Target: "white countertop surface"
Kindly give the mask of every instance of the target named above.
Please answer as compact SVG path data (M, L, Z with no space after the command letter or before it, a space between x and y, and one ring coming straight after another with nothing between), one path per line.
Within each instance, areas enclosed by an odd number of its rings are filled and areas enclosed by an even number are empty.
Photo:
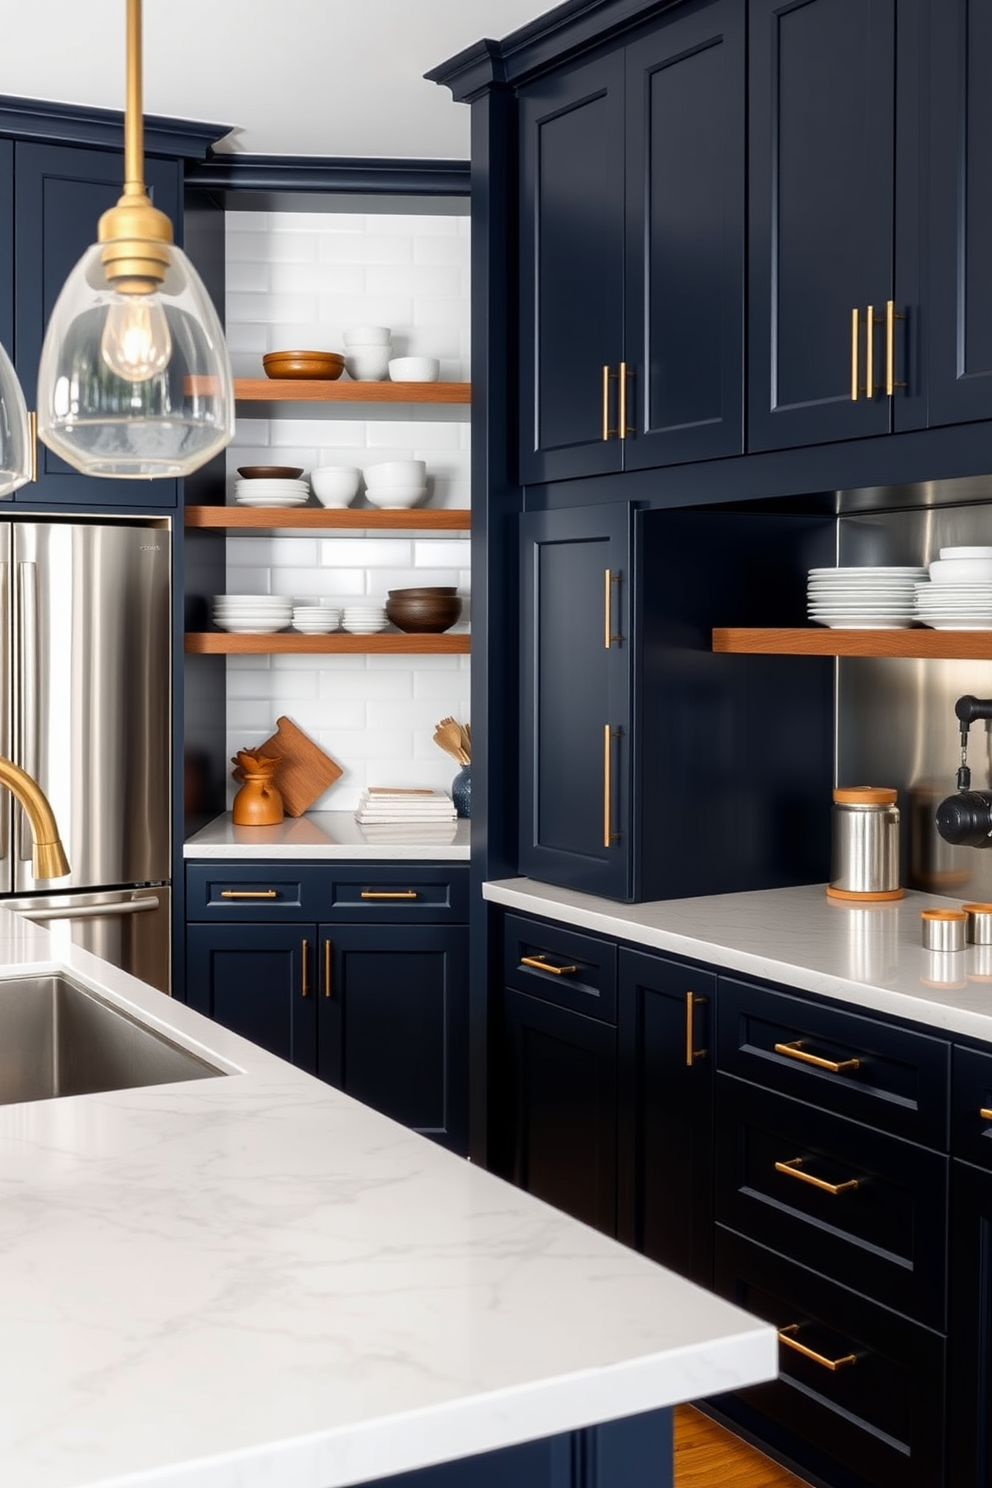
M358 826L351 812L309 812L295 818L287 816L280 825L269 827L240 827L233 824L229 813L218 817L185 842L184 857L188 859L294 859L436 860L469 861L470 822L404 824L394 828L377 824L374 828Z
M218 1078L0 1107L0 1483L8 1488L335 1488L771 1378L777 1368L775 1332L726 1303L335 1091L48 932L0 909L0 974L59 968L231 1073Z
M644 947L694 959L957 1033L992 1042L992 946L969 946L961 952L934 953L922 947L920 910L944 905L959 908L961 901L910 891L898 902L857 905L827 898L824 884L627 905L522 878L490 882L482 887L485 899L522 912L544 916L583 930L632 941Z

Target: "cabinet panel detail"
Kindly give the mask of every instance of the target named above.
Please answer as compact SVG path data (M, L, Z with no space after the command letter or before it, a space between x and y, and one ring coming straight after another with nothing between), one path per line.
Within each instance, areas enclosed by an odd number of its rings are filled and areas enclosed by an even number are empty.
M614 943L578 933L570 929L507 914L504 929L504 972L506 984L532 996L610 1023L616 1022L616 947Z

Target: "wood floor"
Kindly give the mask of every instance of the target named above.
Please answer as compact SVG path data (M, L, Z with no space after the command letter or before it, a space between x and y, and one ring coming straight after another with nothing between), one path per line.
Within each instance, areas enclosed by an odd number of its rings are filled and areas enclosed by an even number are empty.
M674 1488L745 1488L808 1488L804 1483L758 1451L690 1406L677 1406L675 1410Z

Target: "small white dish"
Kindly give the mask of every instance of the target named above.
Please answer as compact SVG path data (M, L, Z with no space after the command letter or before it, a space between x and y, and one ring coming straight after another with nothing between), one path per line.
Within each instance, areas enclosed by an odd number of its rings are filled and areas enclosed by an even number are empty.
M343 332L343 342L346 347L350 347L358 345L367 346L388 346L392 332L389 327L370 325L361 325L347 328Z
M309 482L315 496L324 506L345 506L356 497L361 481L361 468L344 465L317 466L310 471Z
M974 559L988 558L992 560L992 546L956 546L939 548L939 560Z
M388 370L390 379L399 382L433 382L438 380L440 367L438 358L412 356L392 359L388 361Z
M352 344L345 352L345 368L352 379L358 381L377 381L386 379L389 366L388 347L375 345L360 347Z
M992 584L992 556L985 558L961 558L933 561L930 566L930 578L933 583L943 586L980 583Z

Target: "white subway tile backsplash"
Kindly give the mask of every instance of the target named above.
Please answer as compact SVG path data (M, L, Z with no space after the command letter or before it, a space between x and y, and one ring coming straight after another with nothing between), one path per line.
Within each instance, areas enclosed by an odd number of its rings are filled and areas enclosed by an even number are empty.
M277 325L284 322L311 322L317 318L319 295L315 293L258 294L234 293L229 291L227 295L227 311L229 320L269 325Z
M414 545L409 539L393 538L370 538L365 540L344 537L340 538L321 538L320 543L320 562L326 567L351 568L379 568L400 566L407 567L412 566Z
M414 247L414 260L417 265L441 265L461 268L468 267L470 256L470 242L466 238L450 235L428 234L418 234Z
M310 295L333 294L361 296L366 292L366 270L362 264L347 265L318 262L314 260L306 263L286 262L272 264L268 270L272 293L287 296L302 294Z
M270 286L270 268L268 264L254 260L248 261L236 261L229 264L226 271L227 292L266 292Z
M447 264L401 264L390 262L369 266L365 273L367 294L372 295L388 296L413 295L416 301L420 297L452 294L453 289L460 291L459 270L452 270Z
M414 544L414 563L417 568L467 567L470 559L470 540L433 540L417 540Z

